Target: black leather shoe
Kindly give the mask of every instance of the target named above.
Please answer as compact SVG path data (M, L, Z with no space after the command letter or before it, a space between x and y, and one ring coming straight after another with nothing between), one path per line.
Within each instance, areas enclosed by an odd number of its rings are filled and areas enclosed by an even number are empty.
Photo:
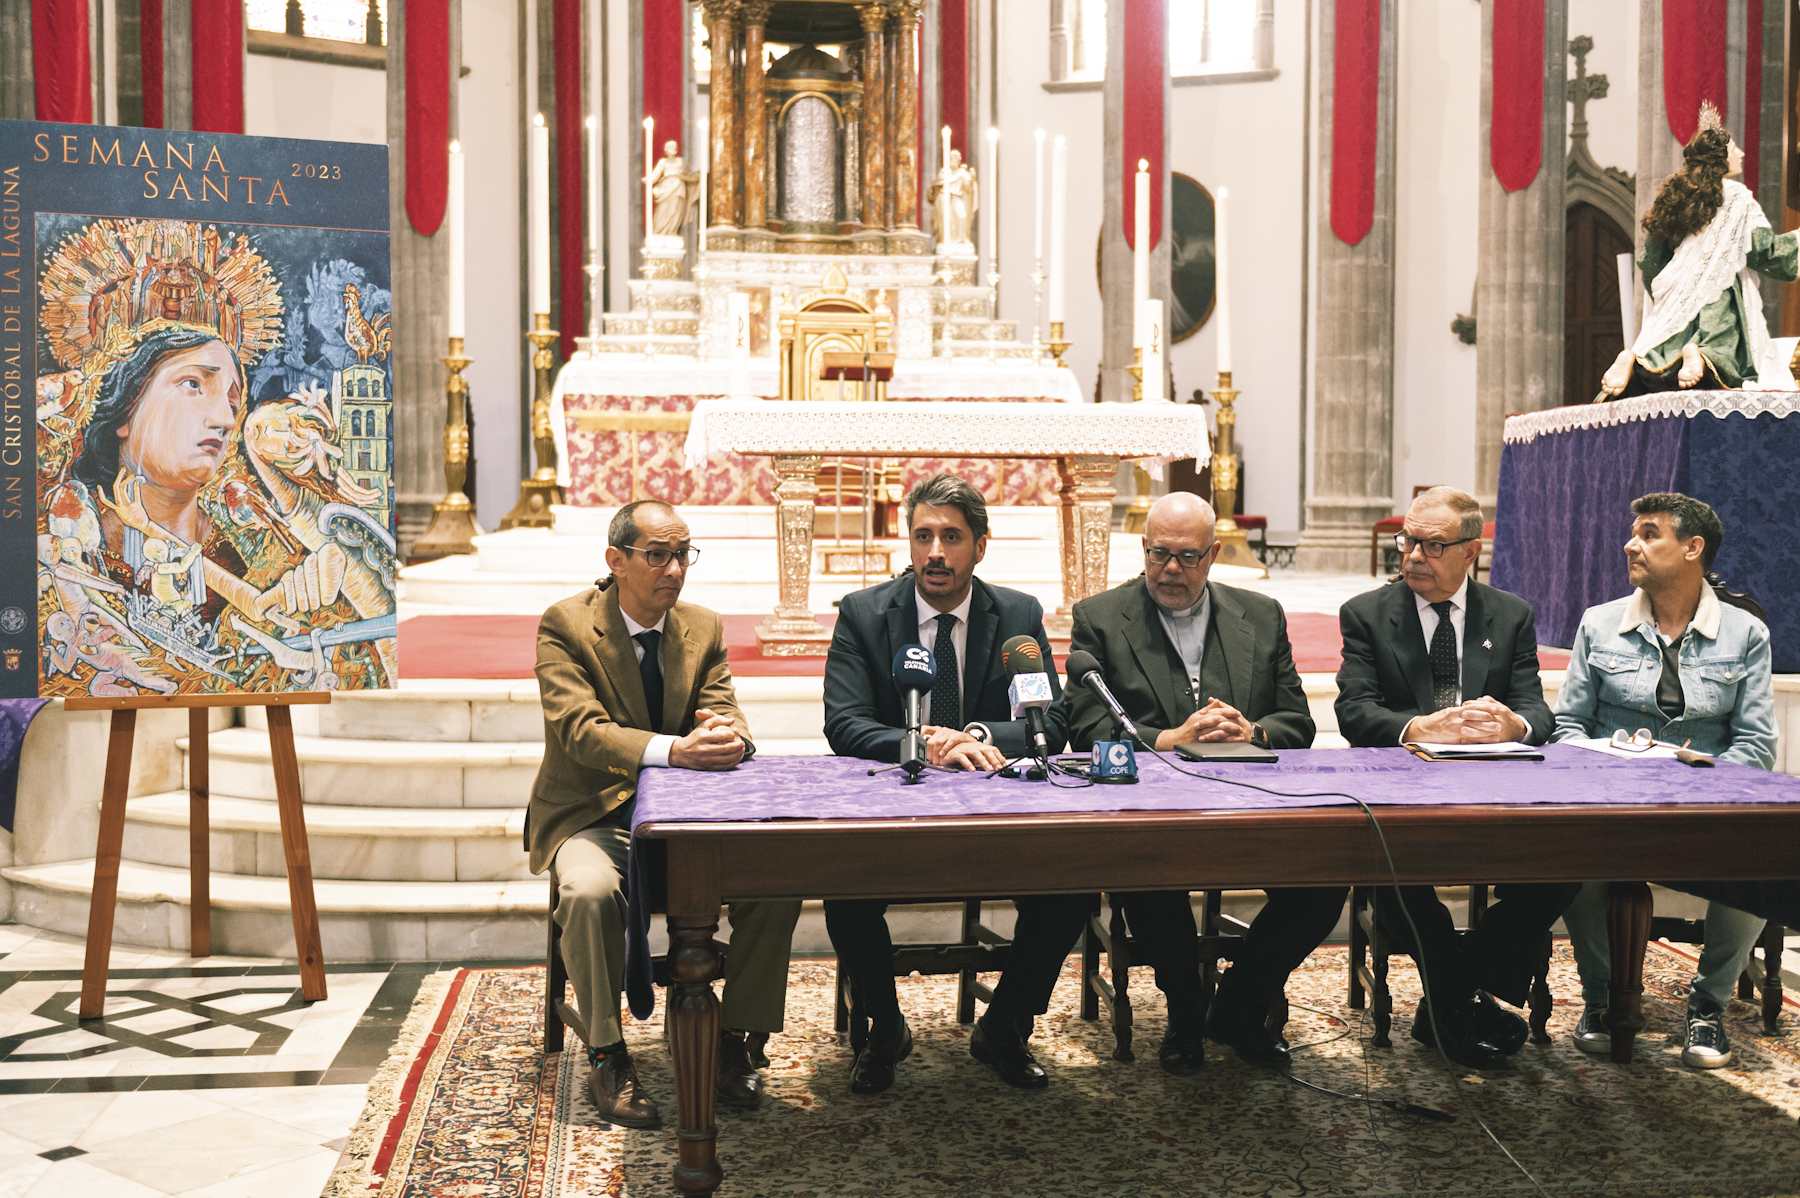
M739 1110L752 1110L759 1106L764 1096L764 1081L750 1055L743 1036L727 1031L721 1031L715 1089L716 1101L729 1108Z
M913 1045L910 1027L903 1023L901 1035L897 1041L872 1033L857 1056L852 1069L850 1087L852 1093L873 1094L882 1092L893 1086L896 1064L910 1055Z
M1291 1064L1291 1056L1285 1040L1273 1035L1266 1026L1264 1013L1215 1001L1209 1012L1206 1027L1207 1037L1234 1050L1239 1057L1247 1063L1281 1069Z
M1413 1019L1411 1037L1426 1047L1436 1048L1441 1042L1444 1051L1453 1061L1475 1069L1497 1068L1504 1063L1506 1054L1497 1046L1485 1038L1477 1027L1473 1003L1447 1003L1438 1010L1434 1021L1430 1004L1422 1000Z
M1495 1045L1506 1056L1514 1056L1530 1038L1529 1022L1515 1012L1503 1006L1485 991L1477 991L1474 1024L1481 1038Z
M970 1038L969 1051L974 1060L993 1066L1006 1083L1017 1088L1033 1089L1047 1087L1048 1075L1031 1054L1023 1037L1018 1035L1016 1026L997 1032L991 1027L989 1017L984 1015L975 1025Z
M757 1069L765 1069L769 1067L770 1061L766 1054L766 1046L770 1033L766 1032L749 1032L744 1035L745 1044L750 1060Z
M1205 1036L1201 1026L1172 1022L1165 1034L1158 1051L1159 1062L1164 1071L1176 1076L1191 1076L1200 1072L1205 1064L1204 1053Z

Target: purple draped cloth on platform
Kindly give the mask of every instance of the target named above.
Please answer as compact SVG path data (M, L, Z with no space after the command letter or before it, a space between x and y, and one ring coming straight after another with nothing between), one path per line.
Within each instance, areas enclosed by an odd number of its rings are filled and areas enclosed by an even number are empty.
M1726 533L1714 567L1732 590L1748 593L1767 609L1775 672L1800 672L1800 540L1793 532L1793 513L1800 510L1800 419L1790 418L1800 398L1788 393L1690 392L1539 412L1508 418L1499 479L1491 583L1531 602L1541 643L1568 647L1585 609L1630 594L1622 546L1630 534L1630 503L1648 492L1675 491L1701 498L1717 509Z
M9 832L13 830L17 784L25 735L32 720L48 700L33 698L21 699L0 699L0 826Z
M1547 745L1542 762L1429 763L1400 748L1284 751L1278 764L1219 763L1187 766L1211 778L1188 776L1147 755L1140 759L1140 783L1133 786L1084 786L1072 778L1067 788L967 773L926 773L924 783L905 786L898 771L868 777L869 761L828 756L758 758L723 773L650 768L642 773L635 805L629 879L626 990L633 1016L645 1018L655 1009L648 936L662 854L661 842L635 834L642 824L813 819L882 819L1076 812L1261 810L1349 805L1357 798L1372 806L1507 804L1644 805L1696 800L1697 782L1707 803L1800 803L1800 779L1723 762L1698 778L1693 768L1671 760L1628 760L1567 745ZM1213 779L1233 779L1287 793L1269 794Z

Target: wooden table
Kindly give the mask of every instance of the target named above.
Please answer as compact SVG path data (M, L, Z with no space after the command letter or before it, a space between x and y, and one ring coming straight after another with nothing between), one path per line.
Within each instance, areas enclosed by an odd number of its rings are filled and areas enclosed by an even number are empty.
M1386 884L1393 880L1375 831L1358 808L1332 807L1277 811L1080 813L909 819L640 824L637 834L666 842L671 976L667 1013L678 1094L679 1158L673 1182L683 1193L709 1193L721 1183L713 1109L719 1008L712 985L720 964L713 942L722 902L758 899L871 898L920 901L967 892L972 877L992 894ZM1800 878L1800 804L1682 805L1652 806L1407 806L1376 809L1402 883L1561 882L1644 877L1646 862L1667 862L1656 876L1731 880ZM1613 1061L1628 1062L1641 1027L1642 970L1652 906L1648 885L1629 880L1613 885L1609 914L1612 969L1610 1015Z

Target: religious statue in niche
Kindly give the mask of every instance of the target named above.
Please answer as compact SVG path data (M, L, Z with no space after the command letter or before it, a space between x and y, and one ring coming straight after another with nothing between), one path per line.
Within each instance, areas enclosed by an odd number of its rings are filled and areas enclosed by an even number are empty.
M1758 272L1785 282L1800 278L1800 233L1775 234L1753 193L1733 177L1742 173L1744 154L1723 127L1716 107L1703 101L1698 132L1684 151L1684 168L1666 180L1642 223L1647 237L1638 264L1646 290L1643 316L1636 340L1605 373L1597 400L1697 386L1724 389L1754 387L1764 374L1773 382L1789 372L1773 358L1756 276Z
M648 180L653 202L652 231L655 236L679 238L686 223L690 211L698 201L699 173L688 171L686 161L678 152L678 144L672 140L664 143L664 155L655 165Z
M976 170L964 162L959 151L949 149L946 156L946 163L930 186L927 197L932 213L932 231L941 252L974 254L972 235L978 204Z

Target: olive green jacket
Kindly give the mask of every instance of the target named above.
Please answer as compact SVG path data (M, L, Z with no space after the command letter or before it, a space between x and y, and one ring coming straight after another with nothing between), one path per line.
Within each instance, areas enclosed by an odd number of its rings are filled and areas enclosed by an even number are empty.
M533 873L546 871L561 843L635 796L642 753L655 734L685 735L694 729L694 711L701 707L732 719L746 743L746 758L754 751L746 721L736 702L719 614L681 601L668 613L660 646L665 695L664 711L651 718L634 649L609 576L593 588L554 605L545 612L538 629L536 671L545 723L545 750L528 805L525 840Z

